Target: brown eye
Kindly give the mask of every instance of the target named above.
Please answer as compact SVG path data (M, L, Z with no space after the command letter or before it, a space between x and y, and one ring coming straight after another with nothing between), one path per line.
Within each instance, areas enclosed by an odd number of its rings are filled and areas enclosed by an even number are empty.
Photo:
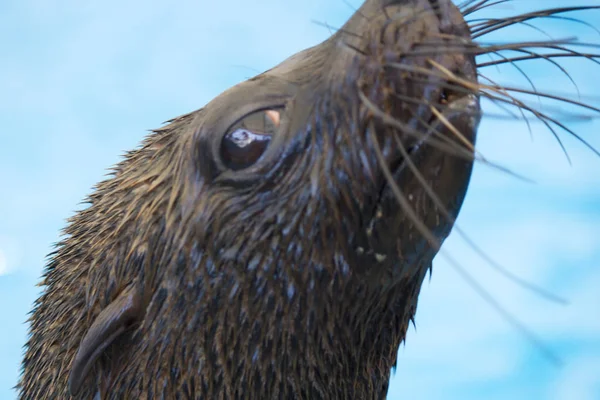
M279 110L270 109L252 113L243 118L229 129L223 139L221 147L221 153L224 164L229 168L233 170L238 170L246 168L258 161L267 148L273 135L279 126L281 114Z

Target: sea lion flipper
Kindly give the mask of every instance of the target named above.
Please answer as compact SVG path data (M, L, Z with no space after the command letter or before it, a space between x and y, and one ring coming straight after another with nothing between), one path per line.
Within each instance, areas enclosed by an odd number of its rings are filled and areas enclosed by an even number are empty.
M140 317L142 312L142 296L138 287L133 284L129 286L112 302L104 309L98 315L82 340L72 366L68 384L69 386L69 391L73 396L77 392L94 363L103 351L119 336L129 327L131 323Z

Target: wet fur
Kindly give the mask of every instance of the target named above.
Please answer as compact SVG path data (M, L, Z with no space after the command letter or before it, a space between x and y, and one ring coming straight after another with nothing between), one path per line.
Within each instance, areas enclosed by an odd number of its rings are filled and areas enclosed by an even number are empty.
M345 31L348 54L340 57L339 66L346 66L348 73L329 94L304 106L310 112L281 148L287 151L261 170L242 178L224 173L209 152L202 130L219 126L219 121L207 122L204 108L173 120L147 138L140 149L128 153L109 179L100 183L88 200L90 206L70 219L64 238L51 256L42 283L46 289L35 305L19 389L20 399L68 399L67 380L82 338L97 316L131 283L139 287L146 314L111 346L93 368L76 398L87 399L99 393L101 398L384 398L400 344L415 313L420 285L460 209L473 161L486 162L473 153L474 135L463 137L452 128L473 126L480 116L477 108L462 109L448 120L439 115L448 111L438 99L442 90L455 97L477 96L517 107L552 125L558 122L514 98L509 90L444 67L447 57L464 56L466 65L475 66L474 57L508 49L518 50L520 56L479 63L480 68L539 57L526 42L498 47L473 43L460 29L439 34L440 42L405 48L402 61L397 51L390 56L389 36ZM556 49L554 57L599 57L560 50L569 45L550 42L536 47ZM492 20L470 27L476 38L503 26ZM460 7L465 16L495 2L470 0ZM432 27L419 23L422 13L397 29L411 29L419 43L419 29ZM410 178L398 177L389 154L404 161ZM300 77L297 81L272 84L308 85L311 77ZM386 243L386 232L402 239L400 245ZM327 61L317 55L310 60L317 69ZM417 144L428 151L408 156ZM519 24L524 18L504 19L505 24ZM315 86L327 84L326 78L317 76ZM381 254L389 258L381 263L375 261ZM436 130L426 132L436 118ZM402 81L389 74L405 74Z

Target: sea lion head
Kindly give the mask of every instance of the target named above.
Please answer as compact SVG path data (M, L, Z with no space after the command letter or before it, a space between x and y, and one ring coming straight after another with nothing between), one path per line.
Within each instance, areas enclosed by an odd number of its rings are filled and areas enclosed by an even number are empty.
M58 365L44 380L23 379L21 393L36 395L51 385L57 395L97 396L115 398L174 397L176 393L232 397L365 398L384 397L398 348L414 314L421 283L442 241L449 234L467 189L473 161L473 149L480 113L476 66L468 27L459 9L448 0L367 0L338 32L321 44L298 53L273 68L227 90L199 110L175 119L148 137L141 148L128 154L110 179L99 184L87 209L74 216L45 275L46 290L32 316L33 331L24 365L25 378L47 371L50 358Z
M294 279L318 280L319 274L332 274L326 281L349 282L350 276L383 288L420 272L435 251L427 241L441 242L449 232L452 224L439 207L456 217L469 180L472 154L460 140L473 144L479 119L479 98L467 84L477 84L474 56L463 49L469 41L469 31L459 10L449 1L392 1L372 0L366 2L342 28L328 40L291 57L276 67L228 90L206 105L181 136L186 175L180 200L185 204L184 226L195 228L184 233L181 240L211 253L215 263L244 271L244 280L266 268L271 279L276 271L284 283L294 286ZM426 185L438 195L438 205L428 196ZM433 233L425 238L423 228Z
M156 208L166 219L157 248L160 271L145 281L153 296L133 340L152 348L150 337L176 337L186 357L177 357L171 367L184 377L191 373L182 364L194 360L204 366L199 378L207 388L214 382L234 396L236 388L250 387L268 397L280 391L316 398L335 394L346 398L357 398L386 391L389 373L415 307L421 283L441 242L449 233L470 179L472 152L462 141L473 144L479 119L479 99L473 88L477 81L473 55L464 50L471 36L460 12L450 1L396 1L368 0L340 30L323 43L292 56L279 65L222 93L176 128L164 129L172 144L164 148L168 194L164 209ZM159 359L171 358L174 343L154 348Z

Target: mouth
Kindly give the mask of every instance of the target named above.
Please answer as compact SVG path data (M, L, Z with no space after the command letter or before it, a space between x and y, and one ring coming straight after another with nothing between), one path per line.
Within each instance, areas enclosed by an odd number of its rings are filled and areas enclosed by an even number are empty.
M391 221L396 219L390 212L389 202L390 182L384 178L380 187L369 208L365 211L362 226L356 233L352 245L356 259L357 270L367 273L377 271L391 271L401 260L395 249L395 243L397 236L394 228L389 225ZM401 177L407 169L407 159L403 155L398 155L386 163L390 174L396 184L401 181ZM423 138L406 149L406 156L412 157L422 150L422 145L426 140L425 136ZM395 203L397 209L392 213L397 214L402 212L401 206Z
M475 131L478 123L479 99L474 95L470 94L444 104L443 118L432 115L428 122L428 129L420 133L419 137L407 144L401 143L399 136L397 146L405 146L403 151L396 149L394 156L385 160L385 165L379 162L380 169L388 169L379 190L365 215L363 226L357 233L353 243L358 269L367 273L374 272L378 283L391 283L404 274L402 265L418 265L421 258L429 256L427 241L415 228L404 207L394 193L393 185L402 192L402 196L410 203L413 209L423 207L422 202L431 200L422 185L429 181L436 179L436 172L442 169L444 158L457 158L455 154L445 154L443 150L436 148L430 143L434 136L452 136L451 129ZM440 194L447 209L453 207L455 197L460 197L460 193L465 190L469 179L458 173L454 187L450 184L450 189L446 188ZM447 227L453 224L449 221L442 221L439 227L430 226L429 230L437 237L443 238ZM411 243L399 243L400 238L408 239ZM417 179L417 173L421 174L421 179Z

